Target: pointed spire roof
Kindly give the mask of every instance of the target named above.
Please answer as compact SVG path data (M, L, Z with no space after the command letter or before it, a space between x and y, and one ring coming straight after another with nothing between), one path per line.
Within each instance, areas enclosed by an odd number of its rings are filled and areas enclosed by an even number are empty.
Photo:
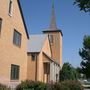
M54 3L52 3L52 8L51 19L50 24L48 29L53 30L57 30L58 29L56 23L56 18L55 14Z
M51 17L50 24L48 28L49 29L44 30L43 33L52 32L61 32L62 37L63 35L62 31L58 28L57 29L56 19L54 6L54 1L52 4L52 10Z
M43 33L52 32L61 32L62 36L63 36L63 35L62 31L58 28L57 29L56 18L55 14L54 1L52 4L52 10L51 17L50 24L48 28L49 29L44 30Z

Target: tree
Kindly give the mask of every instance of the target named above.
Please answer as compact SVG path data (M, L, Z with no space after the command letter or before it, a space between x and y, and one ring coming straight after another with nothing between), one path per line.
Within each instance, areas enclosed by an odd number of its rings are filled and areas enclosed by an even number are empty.
M78 6L80 9L81 10L86 12L90 12L90 0L75 0L74 4Z
M88 36L84 36L83 43L83 48L79 50L79 55L80 55L82 59L81 64L81 69L82 73L86 75L86 78L90 78L90 36L86 35Z
M68 63L64 63L61 71L60 72L60 81L69 80L76 80L77 78L77 74L76 70L72 65Z
M76 69L78 79L81 79L82 77L81 69L82 68L78 67Z

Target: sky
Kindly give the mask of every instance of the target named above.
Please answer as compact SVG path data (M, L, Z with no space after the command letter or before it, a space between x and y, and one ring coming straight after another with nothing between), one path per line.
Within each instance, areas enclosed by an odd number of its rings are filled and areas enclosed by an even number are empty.
M79 8L74 5L73 4L74 0L24 0L20 0L24 16L27 28L30 35L33 34L41 34L43 30L46 30L48 28L50 21L52 5L52 2L54 1L55 12L56 16L57 27L61 30L62 30L63 34L63 63L68 62L74 66L75 67L81 66L80 65L80 63L82 59L81 58L78 53L80 48L84 47L83 46L82 44L84 35L90 35L90 14L79 11Z

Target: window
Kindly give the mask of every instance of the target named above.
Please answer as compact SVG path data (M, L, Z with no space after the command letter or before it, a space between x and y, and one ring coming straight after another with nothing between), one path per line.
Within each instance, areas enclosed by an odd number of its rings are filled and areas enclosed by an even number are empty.
M0 18L0 34L1 32L2 22L2 18Z
M53 42L53 35L49 35L50 44L54 43Z
M19 71L20 67L17 65L11 64L11 80L18 80L19 78L19 73L20 69Z
M12 13L13 5L13 1L11 0L9 2L9 14L11 17Z
M35 54L31 54L32 61L33 60L37 59L36 58L36 55Z
M50 74L50 64L48 63L44 63L44 74Z
M14 44L19 47L21 46L21 34L15 30L14 29L13 41Z
M56 83L58 80L58 74L56 74Z

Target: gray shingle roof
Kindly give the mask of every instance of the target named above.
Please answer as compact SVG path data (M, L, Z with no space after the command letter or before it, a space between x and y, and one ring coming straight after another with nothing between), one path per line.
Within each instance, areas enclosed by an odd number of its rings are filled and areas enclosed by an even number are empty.
M45 40L47 37L47 35L45 34L40 34L36 35L30 35L27 46L27 52L40 52L44 44Z

